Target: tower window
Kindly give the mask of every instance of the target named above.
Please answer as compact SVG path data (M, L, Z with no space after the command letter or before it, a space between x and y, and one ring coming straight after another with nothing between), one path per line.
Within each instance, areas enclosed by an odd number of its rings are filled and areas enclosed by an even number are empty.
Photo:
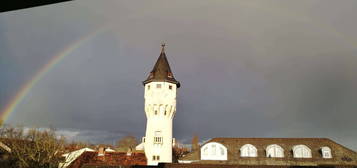
M157 89L158 88L161 88L161 84L156 84Z
M148 85L147 89L150 90L150 85Z
M153 155L153 160L160 160L160 156L158 155Z
M172 90L172 85L169 85L169 89Z
M167 112L165 109L164 115L166 116Z
M162 144L163 142L163 137L154 137L154 144Z
M162 144L163 142L163 138L161 134L161 131L155 131L154 144Z
M157 115L157 110L155 110L155 115Z

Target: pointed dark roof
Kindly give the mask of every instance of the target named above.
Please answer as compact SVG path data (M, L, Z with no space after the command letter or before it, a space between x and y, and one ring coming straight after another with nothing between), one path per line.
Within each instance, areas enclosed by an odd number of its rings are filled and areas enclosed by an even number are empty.
M165 50L164 51L165 44L162 44L162 49L159 57L154 67L150 73L147 79L144 81L143 82L144 85L150 82L156 81L169 82L177 85L177 87L180 87L180 83L175 79L169 65L168 61L166 57Z

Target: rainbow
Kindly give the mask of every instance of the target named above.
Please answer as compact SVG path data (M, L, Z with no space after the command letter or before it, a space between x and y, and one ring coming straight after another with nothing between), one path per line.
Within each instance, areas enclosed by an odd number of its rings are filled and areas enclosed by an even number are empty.
M34 76L19 89L13 97L0 112L0 121L5 122L11 113L15 111L16 107L23 101L26 96L31 90L35 84L39 82L51 69L61 62L65 57L69 55L75 50L105 30L107 30L106 27L101 27L97 29L80 38L66 46L63 50L54 56L43 66L36 72Z

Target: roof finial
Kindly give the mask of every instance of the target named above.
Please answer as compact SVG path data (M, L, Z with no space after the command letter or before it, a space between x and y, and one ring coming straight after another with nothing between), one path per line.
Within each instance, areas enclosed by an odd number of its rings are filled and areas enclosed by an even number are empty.
M164 53L165 51L165 46L166 46L165 42L162 42L161 45L162 49L161 47L161 53Z

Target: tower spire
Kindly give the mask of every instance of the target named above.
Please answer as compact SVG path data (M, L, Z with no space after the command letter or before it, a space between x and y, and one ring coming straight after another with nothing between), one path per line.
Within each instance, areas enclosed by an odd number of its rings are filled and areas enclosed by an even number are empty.
M160 55L155 64L147 79L144 81L143 82L144 85L150 82L156 81L169 82L177 85L177 87L180 87L180 83L174 78L173 74L169 65L169 63L166 57L165 48L166 44L162 42L161 47L161 51Z

